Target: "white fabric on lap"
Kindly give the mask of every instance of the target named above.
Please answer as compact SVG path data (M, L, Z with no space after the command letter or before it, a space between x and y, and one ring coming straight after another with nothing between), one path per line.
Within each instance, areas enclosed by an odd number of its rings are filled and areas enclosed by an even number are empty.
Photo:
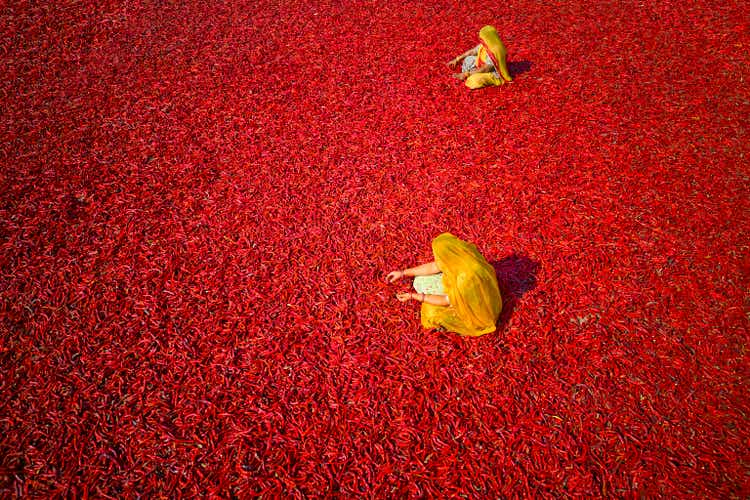
M415 277L413 284L415 290L419 293L423 293L427 295L446 295L442 280L442 273L432 275Z

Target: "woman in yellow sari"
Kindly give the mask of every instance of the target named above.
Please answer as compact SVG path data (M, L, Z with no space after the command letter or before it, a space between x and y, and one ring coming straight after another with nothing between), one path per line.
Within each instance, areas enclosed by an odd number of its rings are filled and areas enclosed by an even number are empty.
M447 63L449 67L454 68L463 61L461 73L455 73L454 77L465 82L466 86L472 89L476 89L488 86L497 86L512 81L507 65L507 51L495 28L489 25L484 27L479 31L480 44Z
M432 246L435 261L400 271L393 271L387 275L387 280L392 283L404 277L415 277L414 286L417 292L399 292L396 297L401 301L416 300L422 303L421 310L421 323L426 328L439 328L469 336L479 336L495 331L502 306L495 270L478 251L475 245L461 240L449 233L444 233L433 239Z

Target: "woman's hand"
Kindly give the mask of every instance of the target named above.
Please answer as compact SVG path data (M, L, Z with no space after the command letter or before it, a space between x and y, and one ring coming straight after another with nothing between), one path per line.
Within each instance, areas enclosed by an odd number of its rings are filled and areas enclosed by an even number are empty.
M458 62L458 59L456 58L446 63L449 68L453 69L457 66Z
M393 271L387 274L386 280L390 283L393 283L398 280L404 277L404 272L402 271Z
M411 292L398 292L396 295L397 299L401 302L406 302L413 298Z
M461 81L464 81L468 76L469 75L465 72L461 72L463 73L457 73L453 74L453 77Z

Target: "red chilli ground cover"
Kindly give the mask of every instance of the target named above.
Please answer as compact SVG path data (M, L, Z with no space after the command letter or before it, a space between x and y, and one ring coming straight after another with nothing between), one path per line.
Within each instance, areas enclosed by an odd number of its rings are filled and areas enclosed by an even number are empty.
M412 497L585 496L744 497L750 476L748 366L750 136L750 8L741 1L648 2L405 1L103 1L11 2L0 7L0 159L0 496L158 496ZM398 304L384 273L430 259L430 240L445 230L472 241L496 267L506 306L496 333L475 339L421 330L416 303ZM513 84L472 93L450 77L444 62L474 45L483 24L495 24L509 49Z

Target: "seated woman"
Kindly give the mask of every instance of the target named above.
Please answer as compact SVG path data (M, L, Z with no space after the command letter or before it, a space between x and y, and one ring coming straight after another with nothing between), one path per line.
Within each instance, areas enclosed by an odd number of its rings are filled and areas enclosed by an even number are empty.
M399 301L417 300L422 303L421 310L421 323L426 328L439 328L469 336L480 336L494 331L502 308L502 302L494 269L477 250L475 245L461 240L449 233L444 233L433 239L432 246L435 261L401 271L390 272L387 276L387 280L392 283L406 276L414 277L414 287L418 292L398 292L397 297Z
M449 67L455 68L459 62L463 61L462 72L452 75L458 79L464 81L467 87L474 89L490 86L502 85L506 82L512 81L507 65L507 51L495 28L489 25L484 27L479 31L480 44L477 46L447 63Z

